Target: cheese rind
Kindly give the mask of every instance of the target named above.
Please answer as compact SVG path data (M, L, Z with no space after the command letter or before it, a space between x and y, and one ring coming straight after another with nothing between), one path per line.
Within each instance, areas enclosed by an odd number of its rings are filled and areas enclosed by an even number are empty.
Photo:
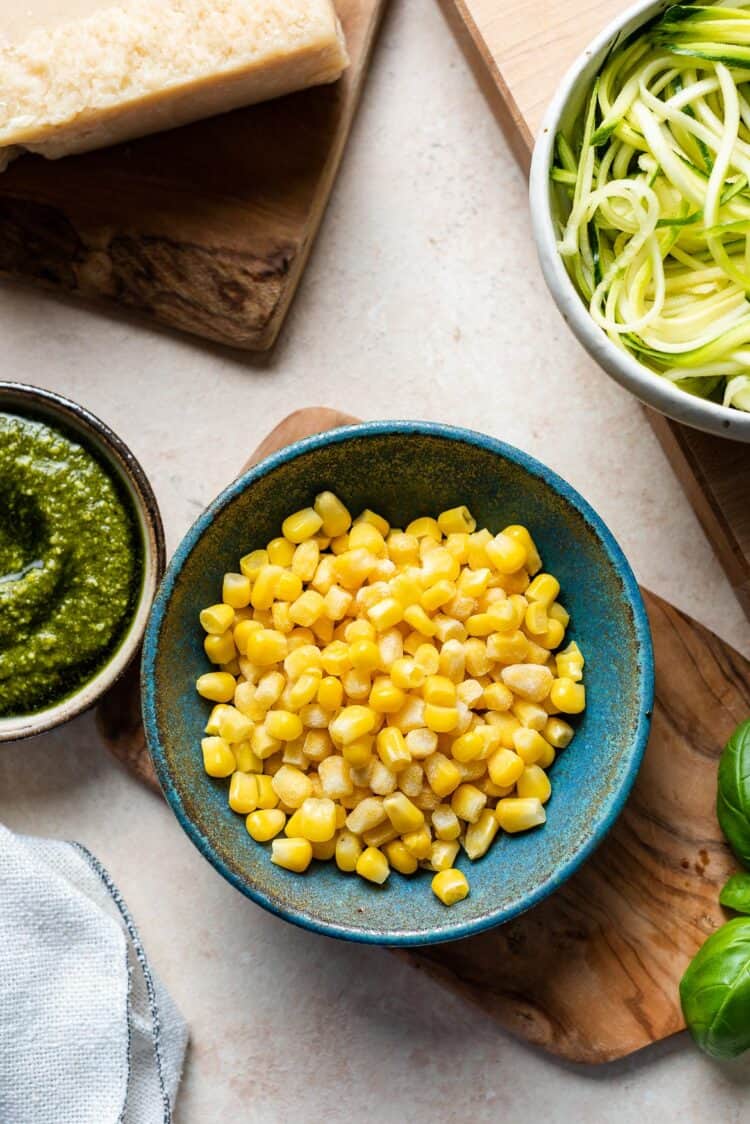
M0 13L0 169L21 147L54 158L113 144L315 85L335 81L348 64L345 43L331 0L123 0L116 6L105 0L68 0L78 18L59 23L59 11L65 0L54 0L55 19L39 24L49 0L39 0L29 9L27 26L19 22L18 13L8 19Z

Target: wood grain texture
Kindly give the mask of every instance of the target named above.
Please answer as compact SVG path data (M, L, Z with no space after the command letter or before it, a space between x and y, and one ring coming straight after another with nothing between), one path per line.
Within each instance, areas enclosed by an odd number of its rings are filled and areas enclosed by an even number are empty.
M578 54L599 31L629 5L621 0L579 0L561 5L551 0L536 0L531 6L521 0L441 0L441 5L479 79L523 169L528 172L535 133L557 85ZM684 427L647 408L645 412L670 461L744 609L750 618L750 452L747 447Z
M684 1028L676 989L684 968L703 941L724 920L717 893L734 865L715 818L716 768L720 750L734 726L750 713L750 663L717 637L645 590L655 647L657 686L652 732L642 768L623 815L596 854L560 891L515 921L472 939L399 953L483 1009L509 1031L557 1055L576 1062L599 1063L620 1058ZM100 729L108 745L140 779L148 782L151 768L138 720L137 683L135 693L111 693L100 706ZM250 464L300 438L357 420L336 410L312 408L297 411L278 425L251 458Z
M339 83L310 90L120 146L56 162L26 155L0 176L0 274L94 300L127 306L162 324L242 349L267 349L274 343L300 278L331 191L362 88L384 0L336 0L352 63Z

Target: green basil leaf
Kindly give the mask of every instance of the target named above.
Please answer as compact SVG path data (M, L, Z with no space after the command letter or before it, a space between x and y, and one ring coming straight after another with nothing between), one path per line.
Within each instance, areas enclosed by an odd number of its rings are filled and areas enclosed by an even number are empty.
M687 969L680 984L680 998L685 1019L690 1033L702 1050L715 1058L730 1058L738 1056L750 1047L750 918L740 917L728 922L708 938Z
M738 873L731 876L721 891L719 900L722 905L739 913L750 914L750 873Z
M718 775L717 815L722 829L733 851L743 865L750 868L750 719L738 726L727 743L720 760Z

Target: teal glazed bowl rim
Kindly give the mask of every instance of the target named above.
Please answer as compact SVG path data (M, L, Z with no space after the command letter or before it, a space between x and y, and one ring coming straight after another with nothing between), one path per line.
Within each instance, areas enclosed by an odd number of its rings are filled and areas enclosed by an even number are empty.
M647 742L654 695L654 668L652 642L647 614L636 579L621 549L602 519L579 493L561 477L533 457L504 442L478 432L439 423L419 421L378 421L347 426L305 438L275 453L239 476L205 509L184 537L171 561L156 596L145 633L141 673L143 720L148 745L163 792L190 840L228 882L258 904L278 916L319 934L365 943L404 946L425 945L464 938L503 923L528 910L561 886L586 860L607 835L624 806L638 772ZM162 628L185 564L212 523L245 490L286 463L320 448L358 439L392 435L435 437L475 447L498 456L536 478L574 508L593 532L606 559L622 585L623 599L632 611L633 645L637 655L638 672L633 686L637 694L637 721L627 749L621 755L626 759L616 781L597 805L595 820L587 837L541 884L521 894L513 903L464 920L451 920L451 911L445 910L445 924L433 929L378 930L376 925L365 928L343 925L310 913L241 878L192 819L175 783L160 732L156 665Z

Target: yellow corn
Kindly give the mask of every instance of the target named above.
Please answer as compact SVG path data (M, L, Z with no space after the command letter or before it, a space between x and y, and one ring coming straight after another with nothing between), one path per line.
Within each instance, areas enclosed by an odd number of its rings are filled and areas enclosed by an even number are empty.
M478 759L483 755L484 743L482 737L477 730L471 730L452 741L451 747L451 754L457 761L466 762Z
M238 771L233 773L230 784L228 800L230 808L235 812L246 815L254 811L257 807L258 788L255 775Z
M438 745L438 736L435 732L424 727L416 726L406 731L405 738L406 744L413 759L422 760L435 752ZM422 700L413 700L417 703Z
M548 715L544 707L539 704L523 699L517 698L512 707L512 713L522 725L528 728L540 731L545 727Z
M418 868L418 861L406 847L401 840L393 840L385 845L384 850L390 866L393 869L404 875L409 875L414 873Z
M419 860L429 859L431 851L432 842L430 830L426 825L414 831L406 833L402 836L402 842L407 849L413 856Z
M228 663L236 657L237 651L232 631L228 630L220 635L208 633L204 639L204 651L211 662L219 665Z
M305 508L287 517L282 524L282 534L290 543L298 544L313 537L323 526L323 520L320 514L313 508ZM283 564L289 565L291 560Z
M205 632L214 635L222 635L233 626L235 618L235 610L228 604L222 603L211 606L202 610L199 615L200 622Z
M488 637L486 648L490 660L507 665L522 663L528 652L529 642L527 637L520 630L508 633L502 632L496 632Z
M395 714L402 708L406 700L406 694L402 689L396 686L388 676L379 676L374 681L369 696L369 705L377 714Z
M312 671L321 670L323 661L320 649L315 644L303 643L291 650L284 660L284 671L291 680L295 680Z
M288 689L288 698L291 709L295 711L308 704L318 697L319 689L322 678L320 671L316 670L303 673Z
M276 595L276 589L279 578L283 572L281 567L268 563L260 568L253 584L251 596L251 603L256 610L269 610Z
M424 720L427 727L437 733L447 733L455 729L459 720L459 712L455 706L439 706L432 704L425 704L424 711Z
M299 769L289 765L283 765L272 778L272 788L279 800L288 807L298 809L303 803L312 793L312 786L310 778Z
M493 682L485 687L483 691L483 705L489 709L496 711L505 711L509 710L513 702L513 693L510 688L503 682Z
M495 814L499 825L506 833L515 833L531 829L546 822L546 813L540 801L536 798L515 798L509 797L500 799L496 807Z
M348 535L348 549L354 549L363 548L370 551L378 557L383 557L386 552L386 544L383 534L372 523L355 521Z
M548 619L548 626L545 631L534 638L536 643L541 647L549 652L555 649L562 643L565 634L565 630L562 624L558 620Z
M256 781L258 792L258 808L263 809L275 809L279 802L279 798L274 789L271 776L261 774L256 776Z
M246 830L254 840L261 843L268 842L281 832L286 822L286 816L280 809L268 809L251 812L246 819Z
M329 730L334 741L341 745L348 745L374 730L376 722L376 714L368 707L353 705L343 708L334 720L330 723Z
M429 859L429 865L433 871L439 871L446 870L452 867L458 854L461 845L456 841L437 840L432 843Z
M508 575L515 573L525 567L527 560L527 551L519 540L505 533L501 532L489 541L484 548L486 556L493 568L501 574Z
M270 735L264 726L257 726L254 730L250 740L252 750L260 760L265 760L277 753L282 747L282 743Z
M388 820L384 823L364 833L362 837L362 841L366 847L374 847L379 848L392 841L397 838L397 833Z
M425 637L433 637L436 633L436 625L432 618L429 617L423 608L420 605L414 604L407 607L403 612L403 618L410 626L414 631Z
M288 870L298 873L304 872L311 863L313 855L312 846L308 840L300 838L274 838L272 842L271 859L272 863Z
M303 627L311 627L324 612L324 597L314 589L308 589L297 597L290 606L290 617L294 623Z
M240 569L243 575L249 578L251 582L255 581L261 568L269 563L267 551L263 550L255 550L244 556L240 560Z
M351 517L347 509L334 493L327 491L319 493L315 498L314 510L321 519L321 529L326 536L334 538L346 533L351 525Z
M572 641L565 649L557 653L555 659L558 677L566 678L578 683L583 677L584 658L576 642Z
M445 676L435 675L430 675L425 680L422 692L425 703L441 707L454 707L456 702L456 687L453 681Z
M547 744L541 734L536 730L523 727L515 732L513 740L516 752L526 765L535 764L545 753Z
M418 808L401 792L395 792L384 798L383 806L390 823L399 835L419 830L424 824L424 813Z
M355 550L348 550L335 559L334 569L340 585L349 591L359 589L367 579L377 564L378 560L376 556L363 548Z
M303 731L302 721L297 714L284 710L268 710L265 721L265 727L271 737L285 742L292 741L301 736Z
M538 601L535 601L528 604L525 612L524 623L527 630L533 636L537 636L545 633L549 625L549 622L544 604Z
M493 810L484 809L475 823L468 824L464 840L464 846L467 856L473 861L483 856L489 849L499 828L497 820Z
M250 605L251 585L250 579L241 573L226 573L223 578L222 589L222 601L234 609L240 609Z
M454 792L451 799L451 808L459 819L471 823L476 822L487 802L487 796L475 786L468 783L463 783Z
M331 799L339 799L352 793L354 787L351 776L350 765L342 756L332 755L327 757L319 763L318 771L323 793Z
M382 884L387 880L390 870L387 858L380 850L372 846L368 846L359 857L356 864L356 872L360 877L377 884Z
M217 703L228 703L234 696L236 682L233 676L224 672L209 672L199 677L196 682L196 689L202 697Z
M512 525L505 528L502 533L514 539L522 545L526 553L526 560L525 567L531 575L535 575L541 568L542 562L536 546L527 528L521 525Z
M574 730L568 723L561 719L553 716L549 718L542 732L544 737L549 744L557 749L562 749L568 746L573 738Z
M461 871L453 868L448 868L437 873L432 880L431 887L434 893L444 905L450 906L466 898L469 892L468 881Z
M582 683L576 682L568 677L554 679L550 691L550 698L554 706L560 711L567 714L579 714L585 709L586 703L585 688Z
M454 582L446 578L438 581L434 584L426 589L420 596L419 601L422 607L426 612L431 613L450 602L456 595L456 586Z
M252 735L254 728L254 722L233 706L225 705L219 715L217 721L219 735L231 744L246 740Z
M549 800L552 791L549 779L543 769L539 765L535 764L526 767L517 782L516 788L519 797L525 798L530 797L535 797L543 804Z
M549 694L554 677L548 667L532 664L522 663L503 667L501 674L503 683L515 694L526 700L537 703L542 702Z
M502 746L494 752L488 760L488 770L491 781L500 787L506 787L515 784L524 771L525 765L523 758L512 750Z
M295 549L293 543L283 537L277 537L269 542L266 547L269 563L273 565L285 568L290 566L293 560Z
M556 578L547 573L538 573L533 579L525 592L526 597L528 601L542 604L546 609L554 603L560 591L560 585Z
M407 535L411 535L419 539L425 537L433 538L437 543L441 540L442 534L437 521L433 518L429 517L420 517L409 523L405 529Z
M346 828L355 834L360 835L384 822L387 818L382 799L375 797L366 797L351 811L346 820Z
M431 822L433 831L437 839L451 841L457 839L461 833L461 825L453 809L448 804L441 804L431 812Z
M231 775L236 767L236 760L233 752L225 740L217 736L210 736L202 739L201 743L204 769L209 776L223 778Z
M233 746L233 751L236 761L237 768L240 772L247 773L261 773L263 770L263 764L261 760L253 751L249 741L243 741Z
M312 843L323 843L334 838L336 830L336 808L332 800L326 797L321 798L307 797L289 819L285 830L287 835L291 837L300 837L308 840Z
M356 870L357 863L363 851L362 845L358 836L347 830L342 830L336 841L335 860L339 870L350 873Z
M428 782L433 792L441 798L449 795L457 788L461 781L461 773L456 764L439 751L424 759L424 767Z
M476 521L467 507L462 505L442 512L438 517L437 522L439 530L445 535L456 533L473 533L476 528Z
M359 526L363 524L374 527L384 539L390 533L390 525L386 519L381 515L369 509L365 509L354 519L354 525Z
M246 648L247 657L252 663L262 666L268 666L283 661L287 654L288 649L286 636L274 630L262 628L248 634Z

